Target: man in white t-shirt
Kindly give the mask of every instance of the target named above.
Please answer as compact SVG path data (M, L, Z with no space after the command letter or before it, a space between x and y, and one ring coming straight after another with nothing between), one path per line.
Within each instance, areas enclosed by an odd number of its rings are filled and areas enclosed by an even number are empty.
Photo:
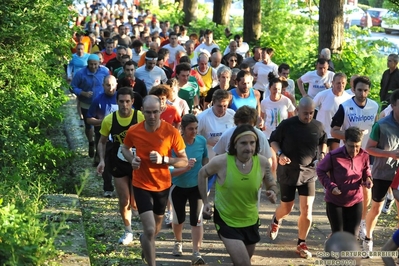
M195 51L198 55L199 54L203 52L207 53L210 55L213 48L217 48L220 49L218 45L213 42L213 31L208 29L207 29L204 34L204 39L206 40L195 48L194 53Z
M249 46L245 41L244 43L241 36L237 34L237 35L234 36L234 40L237 44L237 48L236 53L241 55L244 59L248 56L249 50ZM229 52L230 54L230 48L229 46L225 49L224 54L225 55L227 55Z
M379 106L376 102L368 98L367 97L370 91L371 83L370 78L362 76L354 79L355 96L339 105L339 107L332 119L331 126L331 137L343 140L345 138L344 133L346 129L352 126L356 126L363 130L362 148L365 149L373 125L377 118L377 114ZM371 200L371 189L363 188L363 207L362 218L359 229L359 238L364 240L366 236L366 225L365 221L369 204Z
M328 138L327 145L331 151L339 147L340 140L332 137L331 134L331 128L330 126L332 118L337 111L340 104L351 98L349 94L345 92L345 87L347 83L347 76L343 73L335 73L332 83L332 89L325 90L317 94L314 99L315 107L319 110L317 114L316 120L320 121L323 125Z
M183 46L179 45L178 41L178 37L176 33L175 32L171 32L170 34L169 32L169 39L170 43L162 47L168 50L170 55L168 60L169 66L172 69L174 69L175 65L177 65L176 60L176 53L181 51L182 52L186 52Z
M167 79L167 77L164 71L156 65L157 60L158 58L158 54L154 51L151 50L147 51L145 59L146 61L145 65L137 69L135 75L136 78L141 80L145 83L147 90L147 92L154 86L158 85L162 83L166 83Z
M328 63L325 59L319 58L316 64L316 70L308 72L302 76L297 80L298 87L303 97L308 96L313 98L320 92L331 87L331 84L334 76L334 72L328 71ZM309 84L308 92L305 91L304 84Z
M228 108L231 97L230 93L225 90L220 89L214 93L212 98L213 106L207 109L198 115L198 133L206 138L207 142L208 156L211 160L215 155L215 151L214 153L213 148L215 146L223 132L230 128L234 126L234 116L235 112L231 109Z
M268 48L262 48L262 61L255 64L253 70L254 75L256 79L256 82L253 89L257 89L261 94L261 99L263 99L263 94L265 91L268 85L269 81L268 76L270 72L273 72L277 77L278 73L278 65L271 61L271 58L267 51L268 51Z

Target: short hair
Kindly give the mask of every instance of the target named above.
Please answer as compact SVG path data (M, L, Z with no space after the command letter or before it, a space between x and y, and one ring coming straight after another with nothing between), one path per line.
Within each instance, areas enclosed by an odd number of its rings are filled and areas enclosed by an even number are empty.
M258 49L262 49L258 46L254 46L252 49L252 54L255 54L257 48Z
M289 64L283 63L279 65L278 69L278 73L280 73L284 70L282 69L289 70L290 68L290 66L288 65Z
M143 46L143 42L142 44L141 40L137 39L133 41L131 45L133 48L138 47L142 47Z
M333 78L333 82L336 78L345 78L343 79L347 80L347 78L346 74L339 72L340 73L336 73Z
M390 58L388 57L392 58L395 63L398 63L399 61L399 55L397 54L391 54L387 57Z
M233 39L236 40L237 39L241 39L241 36L239 34L235 34L237 35L234 35Z
M250 68L250 66L246 63L241 63L239 66L239 67L241 70Z
M176 36L177 38L178 34L175 32L173 31L169 33L169 38L172 36ZM174 24L174 26L175 26L175 25Z
M121 45L117 47L117 51L124 50L127 52L127 48L125 46Z
M178 80L175 78L170 78L172 79L168 79L166 83L166 84L172 88L176 86L178 86Z
M152 87L148 93L148 95L154 95L159 97L160 96L166 96L167 99L171 98L170 97L171 92L171 88L167 85L162 84Z
M331 52L329 48L323 48L320 53L320 56L323 56L324 59L329 60L331 59Z
M217 73L217 77L219 77L224 73L228 73L228 74L231 78L232 73L231 69L225 66L220 66L222 67L218 68Z
M345 140L348 141L357 142L361 142L362 140L363 134L363 130L357 127L349 127L349 128L345 130Z
M249 71L243 70L241 70L237 73L236 80L238 83L241 79L242 78L246 76L250 76L252 77L251 73Z
M204 33L204 37L206 35L213 34L213 31L209 29L206 29Z
M158 58L158 54L154 51L152 50L148 50L146 53L145 57L152 58Z
M158 58L157 61L160 61L165 59L165 55L163 54L158 54Z
M182 72L180 71L190 71L191 69L191 65L187 63L181 63L177 65L176 68L176 75L178 75Z
M189 63L191 67L191 62L190 58L186 55L182 56L180 59L180 63Z
M242 106L243 107L238 108L234 116L234 122L236 125L241 124L248 124L254 126L257 124L258 114L255 108L250 107L246 105Z
M397 89L393 91L390 97L390 101L391 105L396 106L397 100L399 100L399 90Z
M131 66L132 64L135 68L135 63L131 60L130 60L123 65L123 68L124 70L126 66Z
M327 63L328 64L327 60L323 58L318 58L316 62L318 64L319 64L323 65Z
M189 41L186 41L184 45L187 46L187 45L191 45L191 44L195 45L193 41L191 40L187 40ZM191 35L190 34L190 36L191 36Z
M132 87L122 87L117 90L117 100L118 100L120 95L130 95L132 100L133 98L134 100L134 92Z
M363 83L369 86L370 89L371 87L371 80L366 76L359 76L361 77L357 77L354 81L353 84L354 82L354 89L355 89L358 83Z
M218 102L220 102L224 100L230 100L231 98L231 94L227 90L219 89L215 91L212 96L212 101L213 103Z
M158 56L159 55L161 54L166 55L170 54L170 51L168 49L164 48L160 48L158 52Z
M220 48L214 47L213 49L212 47L211 54L212 55L217 52L221 52Z
M187 126L191 123L198 123L198 120L196 116L192 114L185 114L182 118L181 123L181 127L183 132Z
M234 131L230 139L229 147L228 150L228 154L231 155L237 155L237 151L235 147L235 144L238 139L239 135L244 132L249 131L253 132L256 136L258 136L253 126L244 124L244 125L237 126L237 127ZM260 138L256 137L256 146L255 150L254 155L257 155L259 153L260 147L259 143L259 139Z

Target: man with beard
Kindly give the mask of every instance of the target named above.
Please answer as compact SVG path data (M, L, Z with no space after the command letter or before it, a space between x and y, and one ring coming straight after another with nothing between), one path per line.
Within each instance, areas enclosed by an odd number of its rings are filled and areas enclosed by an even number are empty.
M343 145L343 141L345 138L345 130L348 128L353 126L358 127L363 131L362 146L361 146L365 151L373 124L376 119L379 106L376 102L366 97L370 94L371 80L367 77L361 76L354 79L354 90L355 96L339 105L338 110L332 118L331 125L331 135L333 138L341 140L341 146ZM366 215L372 198L370 189L366 187L362 187L363 191L363 206L362 217L359 229L359 239L364 240L366 236ZM371 160L371 164L373 164Z
M147 89L145 84L142 80L138 79L135 78L135 67L134 62L130 61L129 61L123 66L124 76L124 77L118 79L118 89L122 87L132 87L135 94L135 99L133 105L134 109L137 110L141 110L143 98L147 95Z
M112 59L107 62L106 66L114 75L114 71L119 68L123 66L122 63L122 57L127 54L127 50L124 46L120 46L117 48L116 57Z
M256 243L260 241L259 228L260 221L257 206L257 201L259 188L264 184L266 188L266 196L272 203L276 202L278 189L275 180L270 174L270 165L267 158L258 154L260 150L258 136L252 125L241 125L236 128L230 140L229 149L228 153L221 154L213 158L209 163L202 167L198 175L198 187L204 205L203 210L205 214L212 215L212 208L208 200L207 189L207 181L208 177L216 174L217 178L215 189L214 216L214 222L219 236L226 248L234 265L251 265L251 258L255 250Z
M156 65L158 58L158 54L154 51L150 50L146 52L145 61L145 65L137 69L135 75L136 78L141 80L145 83L147 90L147 92L154 86L158 85L162 83L166 83L167 79L165 72L160 68Z
M74 94L78 96L79 103L81 108L81 112L83 116L85 123L85 134L88 140L89 144L89 157L94 158L94 148L93 129L92 125L88 124L86 120L88 111L93 99L103 92L103 82L105 77L109 75L109 70L105 67L100 67L100 60L98 56L99 55L91 54L88 59L88 66L78 71L74 76L72 80L71 85Z
M134 95L132 89L128 87L123 87L118 90L117 97L118 110L106 116L102 122L100 132L101 136L99 141L98 150L100 158L100 162L97 167L97 171L100 175L104 172L106 151L106 147L110 134L112 139L112 147L110 151L107 151L111 164L111 173L114 178L114 182L118 197L119 203L119 209L125 228L125 232L119 240L119 244L127 245L133 241L133 232L131 225L132 209L137 211L137 209L132 189L132 168L130 162L121 154L121 146L128 130L131 126L144 120L144 116L140 111L131 109L134 101ZM130 154L135 150L129 150Z
M237 83L237 87L229 91L232 95L232 99L229 107L235 111L241 107L245 105L257 109L259 116L260 112L260 92L252 88L252 75L247 71L241 70L237 75L236 81Z

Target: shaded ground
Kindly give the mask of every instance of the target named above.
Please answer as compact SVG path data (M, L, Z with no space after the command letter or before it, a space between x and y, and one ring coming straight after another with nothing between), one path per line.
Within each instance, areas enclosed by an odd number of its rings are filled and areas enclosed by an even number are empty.
M79 199L82 212L86 239L92 265L141 265L140 254L141 249L137 238L131 246L121 246L116 243L123 232L123 225L118 212L117 199L113 198L107 199L102 197L102 178L95 173L95 169L92 165L92 160L87 155L87 145L80 122L77 118L74 102L70 102L68 109L68 115L66 119L66 124L72 134L69 138L71 147L77 151L78 157L76 164L75 172L81 175L85 185ZM261 225L261 241L257 245L255 254L252 260L253 265L316 265L321 262L317 256L318 252L322 251L324 242L330 232L329 225L325 212L322 187L318 184L313 214L313 223L307 241L308 246L314 257L308 260L300 258L295 252L297 237L297 228L298 210L296 206L290 216L284 221L277 239L273 242L265 235L276 205L269 203L263 197L260 211ZM189 226L187 222L182 237L187 240L183 243L183 257L175 257L171 255L174 242L172 229L164 226L156 241L157 265L190 265L191 247ZM212 220L204 225L204 239L201 252L208 265L232 265L229 257L222 243L217 236ZM395 214L381 216L376 230L374 234L374 242L375 250L379 250L385 242L392 234L396 227ZM378 258L362 260L362 265L382 265L382 260ZM141 224L138 218L134 218L133 227L137 233L141 233Z

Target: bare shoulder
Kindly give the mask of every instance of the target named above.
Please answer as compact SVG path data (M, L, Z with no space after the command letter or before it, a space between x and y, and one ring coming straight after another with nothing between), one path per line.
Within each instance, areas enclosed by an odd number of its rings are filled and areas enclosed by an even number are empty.
M210 160L210 164L212 161L212 165L217 167L218 166L222 166L226 165L227 157L227 153L222 154L218 155L217 155Z

